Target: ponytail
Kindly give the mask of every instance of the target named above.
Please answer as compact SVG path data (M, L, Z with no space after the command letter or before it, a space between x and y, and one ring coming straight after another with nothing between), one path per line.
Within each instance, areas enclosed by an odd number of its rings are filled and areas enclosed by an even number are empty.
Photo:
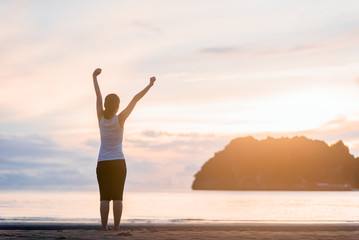
M105 108L104 113L104 118L109 119L113 116L113 111L110 112L107 108Z

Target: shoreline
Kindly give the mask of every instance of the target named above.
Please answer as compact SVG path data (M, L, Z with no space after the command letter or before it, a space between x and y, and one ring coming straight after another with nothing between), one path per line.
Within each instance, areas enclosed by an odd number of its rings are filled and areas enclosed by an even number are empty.
M164 229L172 231L191 229L195 229L211 231L240 231L244 230L261 231L359 231L359 223L347 222L343 222L339 223L334 223L122 223L120 227L124 230L134 230L146 228L147 229ZM101 230L101 223L62 223L40 222L17 222L19 223L0 222L0 230L74 230L78 229L85 230ZM110 228L113 224L109 224Z
M100 224L92 223L0 223L0 239L4 240L17 239L78 239L82 240L113 239L124 239L128 240L143 239L154 239L158 240L177 239L196 239L200 240L215 239L267 239L280 240L289 239L293 240L312 239L331 240L335 239L350 240L355 240L359 239L359 223L305 223L301 224L297 223L239 223L235 224L225 223L192 224L174 223L167 224L157 223L127 223L121 224L121 231L102 231Z

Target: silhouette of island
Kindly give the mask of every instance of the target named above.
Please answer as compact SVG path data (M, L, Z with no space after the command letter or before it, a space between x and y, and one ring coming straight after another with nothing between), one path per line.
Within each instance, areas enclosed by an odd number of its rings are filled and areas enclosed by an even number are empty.
M359 159L350 154L347 146L345 146L341 140L330 146L323 141L309 139L305 137L281 138L276 139L269 137L264 140L257 140L252 137L236 138L229 143L223 151L218 152L202 166L201 170L195 174L195 179L192 186L193 190L351 190L359 188Z

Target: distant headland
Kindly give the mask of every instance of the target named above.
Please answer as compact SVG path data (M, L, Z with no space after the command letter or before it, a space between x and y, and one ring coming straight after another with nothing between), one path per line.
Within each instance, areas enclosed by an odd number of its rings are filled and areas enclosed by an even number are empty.
M232 140L222 151L218 152L202 166L201 170L195 174L195 179L192 185L192 189L197 190L350 190L359 189L359 159L350 154L347 146L345 146L341 140L330 146L323 141L309 139L305 137L281 138L276 139L269 137L263 140L258 140L252 137L245 137Z

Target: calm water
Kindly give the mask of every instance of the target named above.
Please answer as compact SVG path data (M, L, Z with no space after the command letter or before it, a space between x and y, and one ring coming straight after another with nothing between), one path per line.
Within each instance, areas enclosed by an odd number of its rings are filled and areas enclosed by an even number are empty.
M197 223L206 222L336 222L359 222L359 192L315 192L263 191L189 191L185 192L125 192L123 222L132 222L136 223L147 222L165 223L172 222ZM99 213L99 197L97 192L0 192L0 222L32 221L75 222L100 222ZM112 221L112 211L109 217Z

